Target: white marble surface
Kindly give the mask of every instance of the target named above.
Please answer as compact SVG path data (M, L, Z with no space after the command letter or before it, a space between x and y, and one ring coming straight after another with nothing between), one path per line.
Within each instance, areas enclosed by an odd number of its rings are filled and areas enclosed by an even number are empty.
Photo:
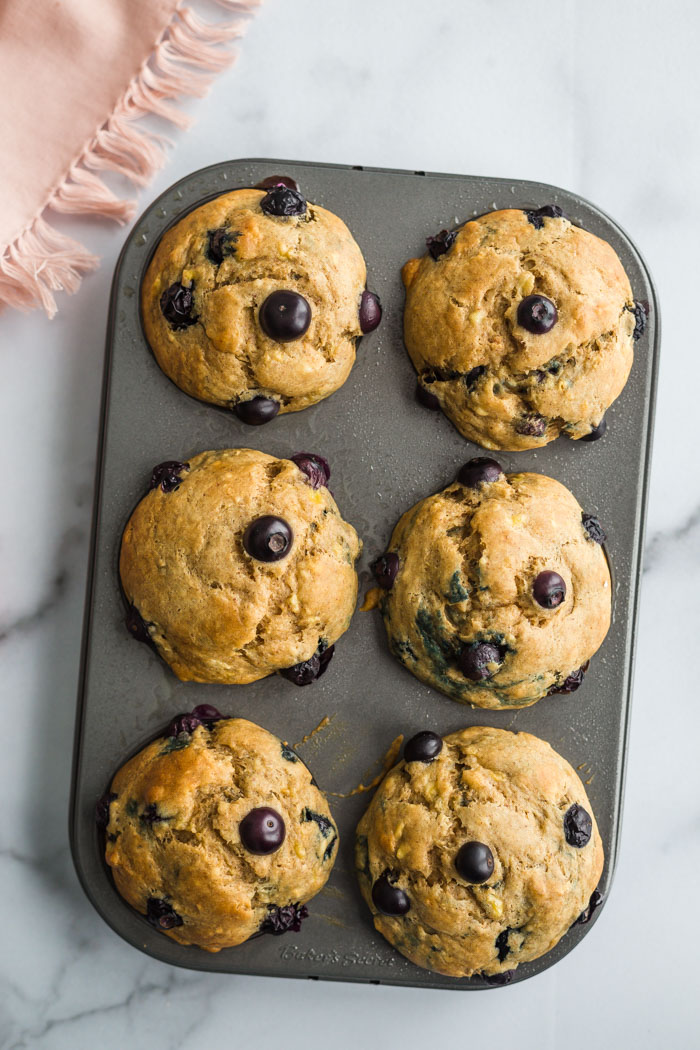
M268 156L539 179L574 189L609 211L630 232L647 258L660 289L664 334L624 825L616 881L601 920L574 953L540 977L497 993L472 995L206 975L168 968L131 949L106 927L83 896L72 869L67 840L67 805L105 323L111 273L125 233L90 223L69 223L105 261L74 299L63 298L57 320L8 313L0 317L2 466L0 649L3 716L0 929L0 1043L1 1047L80 1048L245 1046L307 1048L398 1045L404 1050L436 1043L549 1048L696 1046L700 1027L696 967L700 841L697 668L700 502L695 436L697 432L700 169L700 72L696 52L700 13L694 1L606 0L443 0L421 5L395 0L267 0L248 33L237 65L219 79L208 102L191 104L198 123L189 134L178 134L168 167L141 196L143 207L168 184L194 168L231 156Z

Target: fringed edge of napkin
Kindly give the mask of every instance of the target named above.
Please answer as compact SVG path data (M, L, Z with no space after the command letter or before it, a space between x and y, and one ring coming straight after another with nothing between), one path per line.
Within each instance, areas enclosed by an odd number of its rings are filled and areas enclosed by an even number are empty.
M84 274L96 268L100 261L81 244L52 226L43 215L47 208L66 214L99 215L123 224L133 218L137 202L117 197L95 171L113 171L125 176L138 185L146 184L163 165L168 139L134 123L149 113L163 118L184 129L192 122L171 100L182 95L203 97L217 74L233 62L236 55L224 46L243 36L243 24L260 0L215 0L231 14L225 22L213 24L204 22L189 7L178 8L147 59L133 78L112 113L73 164L29 226L0 253L0 305L27 310L42 306L51 319L57 310L54 292L63 290L71 294L77 291Z

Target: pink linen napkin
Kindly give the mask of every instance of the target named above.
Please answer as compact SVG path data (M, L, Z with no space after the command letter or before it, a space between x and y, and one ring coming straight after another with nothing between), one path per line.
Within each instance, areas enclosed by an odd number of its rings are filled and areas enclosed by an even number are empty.
M227 13L226 21L210 24L176 0L0 0L0 174L2 193L0 216L0 308L5 305L27 309L42 306L51 318L56 312L55 290L77 291L83 274L97 266L97 258L50 223L47 211L105 216L123 224L134 215L135 201L118 198L97 173L107 171L119 172L138 184L145 184L163 163L165 139L135 122L149 112L184 128L190 122L170 100L182 94L202 96L216 74L235 58L226 45L242 35L243 22L260 0L215 0Z

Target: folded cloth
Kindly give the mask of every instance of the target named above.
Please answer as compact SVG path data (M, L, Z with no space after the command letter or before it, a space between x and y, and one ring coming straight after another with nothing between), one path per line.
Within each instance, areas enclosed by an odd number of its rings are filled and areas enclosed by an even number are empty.
M164 144L168 141L134 122L149 112L185 128L190 121L170 100L182 94L203 96L216 74L235 58L227 44L241 36L245 20L259 0L214 0L227 11L227 20L211 25L177 0L0 0L0 97L4 98L0 119L2 207L0 211L0 304L27 309L42 305L50 318L56 313L55 290L77 291L83 274L97 266L97 258L50 223L45 211L101 215L123 224L134 215L135 202L116 197L97 172L118 171L139 185L147 182L164 161Z

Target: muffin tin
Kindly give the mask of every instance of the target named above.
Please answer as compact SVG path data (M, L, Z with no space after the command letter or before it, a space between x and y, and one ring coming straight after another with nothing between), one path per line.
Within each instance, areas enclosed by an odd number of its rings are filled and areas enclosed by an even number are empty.
M374 929L356 884L353 861L354 829L372 794L352 792L381 771L382 759L397 736L428 728L443 734L477 723L531 732L544 738L579 770L595 811L607 855L599 891L608 896L618 850L659 340L658 306L651 277L633 243L608 216L573 194L541 183L273 160L239 160L213 165L174 184L149 208L131 232L115 271L108 325L94 515L77 714L70 826L73 859L83 888L100 915L128 942L162 961L199 970L471 990L489 987L481 978L453 979L420 969L395 952ZM571 220L611 242L627 270L636 299L649 302L647 330L637 344L629 384L607 414L608 434L595 444L559 440L539 450L494 454L506 470L533 470L549 474L569 486L585 509L599 516L608 534L606 546L613 572L613 624L580 689L570 696L552 696L525 710L487 711L460 705L418 682L389 655L380 613L357 611L325 677L301 689L276 675L245 687L181 683L152 651L127 635L117 570L120 537L131 510L146 490L153 465L167 459L185 459L204 449L250 446L280 457L304 450L323 454L332 464L331 486L342 513L365 540L359 567L361 595L372 585L368 564L383 550L402 511L451 482L461 464L481 450L463 439L442 414L428 411L415 401L415 374L402 344L402 263L424 251L425 237L495 208L539 206L557 202ZM226 714L251 718L297 748L328 795L342 837L338 858L327 887L310 903L310 915L298 933L262 937L216 954L178 945L152 928L119 897L108 874L94 820L94 805L121 763L164 729L171 717L206 701ZM139 318L139 283L159 237L181 215L219 193L254 184L271 174L291 174L307 197L343 217L361 246L368 268L367 285L380 295L385 315L379 329L359 342L356 366L342 389L312 408L280 417L263 427L247 427L231 413L201 403L180 392L159 369L144 339ZM576 925L548 955L516 969L515 983L553 966L591 930L601 911L586 925Z

